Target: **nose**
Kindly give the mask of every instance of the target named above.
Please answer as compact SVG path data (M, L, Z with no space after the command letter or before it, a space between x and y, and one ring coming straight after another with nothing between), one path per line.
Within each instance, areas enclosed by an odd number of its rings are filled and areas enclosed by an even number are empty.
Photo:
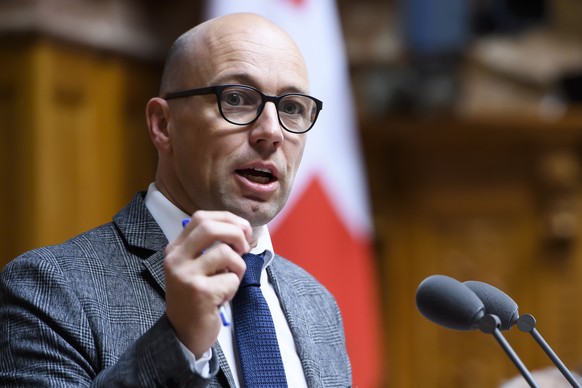
M264 107L262 112L253 125L250 135L250 141L254 144L265 147L271 147L276 148L280 147L284 140L284 129L280 126L276 105L272 102L267 102Z

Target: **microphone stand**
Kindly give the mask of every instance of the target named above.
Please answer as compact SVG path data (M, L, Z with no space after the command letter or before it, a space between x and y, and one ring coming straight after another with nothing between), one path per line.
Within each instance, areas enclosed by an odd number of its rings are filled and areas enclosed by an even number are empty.
M535 328L536 324L535 318L530 314L524 314L519 317L517 321L518 328L523 332L528 332L535 340L544 351L554 364L573 387L578 388L582 388L582 386L576 380L571 373Z
M487 314L479 320L478 325L479 328L483 333L492 334L527 382L531 388L539 388L533 377L510 345L502 334L499 328L501 325L501 320L495 315L491 314Z

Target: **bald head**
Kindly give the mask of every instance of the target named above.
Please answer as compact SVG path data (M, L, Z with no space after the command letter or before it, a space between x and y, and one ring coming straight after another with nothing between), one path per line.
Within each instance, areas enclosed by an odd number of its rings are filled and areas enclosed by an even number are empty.
M213 82L207 77L219 68L228 66L228 62L233 59L230 55L242 44L248 45L250 51L238 53L239 59L248 60L258 66L260 58L251 58L249 54L253 51L252 45L261 48L267 47L279 50L281 61L293 60L299 65L293 70L308 77L303 58L297 46L288 33L264 17L253 13L234 13L211 19L191 29L180 36L171 47L168 53L163 72L160 88L160 96L169 92L186 88L203 87Z

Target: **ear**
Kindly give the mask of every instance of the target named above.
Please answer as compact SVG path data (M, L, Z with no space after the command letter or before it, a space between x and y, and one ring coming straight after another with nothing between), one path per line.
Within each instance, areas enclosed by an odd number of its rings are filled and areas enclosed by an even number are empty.
M167 101L158 97L154 97L147 102L146 109L146 117L149 134L153 144L159 152L166 152L171 150L170 133L169 127L170 119L170 110Z

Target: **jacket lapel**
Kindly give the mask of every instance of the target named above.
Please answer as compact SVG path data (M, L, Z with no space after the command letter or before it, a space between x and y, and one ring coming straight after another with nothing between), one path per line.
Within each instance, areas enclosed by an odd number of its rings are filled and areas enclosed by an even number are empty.
M280 272L280 267L276 265L276 262L282 259L276 254L271 266L266 267L269 278L272 283L293 336L297 352L303 368L308 387L320 387L320 382L316 376L320 376L319 363L311 357L314 344L310 339L309 328L304 323L309 321L305 315L307 312L301 303L302 297L297 292L296 286L291 283L285 273Z
M165 297L165 277L163 265L164 257L164 250L168 242L160 227L150 214L144 203L145 193L140 191L127 206L114 216L113 221L127 245L129 251L142 258L145 270L154 281L162 297ZM218 358L221 371L229 385L234 388L236 386L232 374L225 356L218 342L212 347Z
M213 347L213 352L215 352L218 357L219 361L220 368L219 375L223 373L229 387L234 388L237 386L234 380L232 372L229 366L226 358L222 350L220 345L217 341Z
M142 192L137 194L134 198L127 206L114 216L113 220L123 238L126 242L129 251L143 259L143 264L149 274L154 280L163 297L165 293L165 279L163 267L164 249L168 242L161 229L148 211L144 201L145 193Z

